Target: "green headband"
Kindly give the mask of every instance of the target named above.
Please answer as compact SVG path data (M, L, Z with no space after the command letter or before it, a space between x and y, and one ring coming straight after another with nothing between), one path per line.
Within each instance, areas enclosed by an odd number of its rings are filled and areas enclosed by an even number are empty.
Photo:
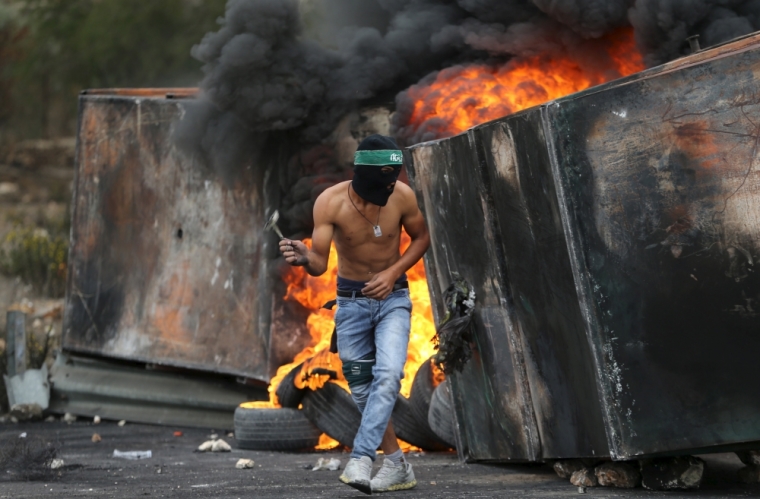
M401 150L361 150L355 152L354 165L372 165L377 166L402 165L402 160L403 158Z

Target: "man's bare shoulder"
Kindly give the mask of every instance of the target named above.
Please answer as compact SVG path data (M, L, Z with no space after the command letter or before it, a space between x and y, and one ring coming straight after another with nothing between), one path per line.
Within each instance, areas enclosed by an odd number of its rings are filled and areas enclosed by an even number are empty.
M399 181L395 183L394 192L393 196L399 201L397 201L399 205L402 209L403 212L405 208L417 207L416 196L414 192L411 187L404 183Z
M393 191L397 191L406 198L416 198L413 190L410 186L403 182L397 181Z
M315 215L319 214L330 218L337 213L341 206L346 195L347 186L351 181L344 181L328 188L319 195L316 200L314 206L314 211Z

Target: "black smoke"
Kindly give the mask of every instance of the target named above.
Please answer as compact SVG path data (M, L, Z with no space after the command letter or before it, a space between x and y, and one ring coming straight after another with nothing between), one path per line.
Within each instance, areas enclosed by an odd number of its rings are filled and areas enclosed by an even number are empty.
M715 45L760 29L760 1L756 0L637 0L628 13L629 22L634 28L638 46L644 55L646 63L651 66L669 61L685 53L684 39L692 35L700 35L700 42L703 48Z
M218 31L207 34L191 53L204 64L205 77L201 83L202 98L189 107L178 132L181 140L206 155L212 164L233 164L257 146L253 136L289 131L308 144L319 143L329 135L340 118L359 105L378 98L389 99L431 73L453 65L480 62L500 64L515 56L573 53L583 50L584 42L598 38L622 26L633 26L638 46L648 65L655 65L689 53L685 38L699 33L703 47L714 45L760 28L760 0L290 0L229 0Z

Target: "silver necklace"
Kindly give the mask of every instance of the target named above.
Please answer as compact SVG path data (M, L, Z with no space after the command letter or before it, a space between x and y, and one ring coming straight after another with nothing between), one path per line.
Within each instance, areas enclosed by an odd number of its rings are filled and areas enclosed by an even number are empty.
M373 225L371 222L358 208L353 201L350 194L351 185L349 182L347 192L348 196L351 203L357 212L369 223L373 226L374 232L375 237L381 237L382 235L381 229L379 225L380 211L382 207L379 208L378 213L377 223Z

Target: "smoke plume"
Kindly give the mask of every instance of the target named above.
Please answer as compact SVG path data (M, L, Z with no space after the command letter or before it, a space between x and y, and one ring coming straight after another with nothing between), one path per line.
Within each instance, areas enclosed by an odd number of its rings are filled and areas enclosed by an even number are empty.
M593 65L598 51L589 51L587 42L602 37L623 26L633 26L638 47L649 66L662 63L687 53L686 37L699 33L704 48L756 30L760 27L760 0L361 0L229 0L219 31L207 34L191 53L205 64L201 98L187 109L186 118L178 131L181 140L204 153L212 164L230 164L249 153L257 135L291 129L306 144L317 144L331 133L339 119L354 108L375 99L389 101L401 91L397 105L404 106L403 91L429 75L451 66L476 63L502 64L515 57L586 52L580 54L587 64Z

